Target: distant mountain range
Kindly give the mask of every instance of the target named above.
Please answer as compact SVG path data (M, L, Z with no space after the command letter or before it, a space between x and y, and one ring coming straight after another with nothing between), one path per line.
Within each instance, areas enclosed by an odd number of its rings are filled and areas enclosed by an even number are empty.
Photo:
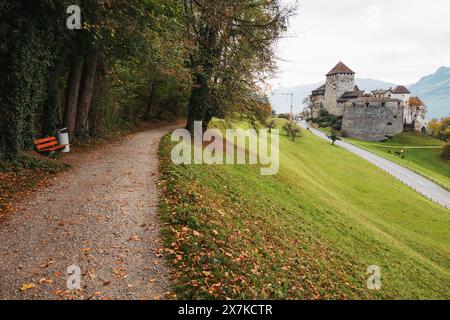
M447 116L450 116L450 67L441 67L433 74L424 77L415 84L407 86L414 95L418 95L425 103L428 107L427 118L431 119L434 118L439 118Z
M446 116L450 116L450 68L446 67L441 67L433 74L425 77L415 84L407 86L413 94L418 96L424 101L428 108L427 118L438 118ZM285 93L294 93L294 112L299 112L305 107L300 105L304 98L308 97L311 91L321 86L324 82L309 84L292 87L280 87L273 91L269 98L273 108L279 113L288 113L290 110L290 97L282 94ZM368 79L356 78L355 82L361 90L370 90L393 88L396 84L374 79Z

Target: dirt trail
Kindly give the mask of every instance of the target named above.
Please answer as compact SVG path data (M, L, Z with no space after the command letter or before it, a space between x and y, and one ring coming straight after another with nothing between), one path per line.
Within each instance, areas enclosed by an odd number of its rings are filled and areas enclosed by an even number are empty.
M14 211L4 223L0 224L0 299L163 299L170 291L169 272L159 251L162 246L159 236L159 223L156 215L158 194L156 183L158 172L157 150L160 139L171 128L163 128L139 132L116 144L81 155L82 161L70 171L57 176L50 187L40 190L17 204ZM67 268L72 265L79 266L82 274L80 291L68 291L67 286ZM35 284L34 288L23 291L19 289L25 284Z

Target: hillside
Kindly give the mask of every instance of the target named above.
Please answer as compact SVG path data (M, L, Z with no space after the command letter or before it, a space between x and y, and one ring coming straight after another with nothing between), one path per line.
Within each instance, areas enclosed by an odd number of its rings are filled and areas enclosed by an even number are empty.
M175 289L179 298L209 298L332 299L449 298L450 241L448 237L448 210L433 204L376 167L353 155L303 131L302 137L293 142L282 136L280 147L280 174L272 177L262 177L256 166L175 166L170 160L171 143L168 135L162 142L160 148L163 196L160 206L160 215L165 224L163 233L169 257L175 272ZM382 271L382 290L371 291L366 288L366 269L372 265L380 266Z
M311 91L317 88L324 83L324 81L316 83L301 85L293 87L282 87L278 88L272 92L269 98L273 108L279 113L285 113L290 112L290 97L281 95L279 94L283 93L294 93L294 112L299 112L305 107L300 105L304 98L308 97L310 95ZM369 90L373 90L383 88L395 87L396 85L392 83L385 82L380 80L356 78L355 83L362 89Z
M450 191L450 164L441 158L439 154L444 142L421 133L409 132L403 132L387 142L368 142L349 138L345 138L346 142L350 142L410 169L432 180L446 189ZM403 159L395 153L401 150L405 151Z
M410 91L420 97L427 105L429 110L427 116L428 119L450 116L450 67L441 67L433 74L424 77L417 83L409 86Z

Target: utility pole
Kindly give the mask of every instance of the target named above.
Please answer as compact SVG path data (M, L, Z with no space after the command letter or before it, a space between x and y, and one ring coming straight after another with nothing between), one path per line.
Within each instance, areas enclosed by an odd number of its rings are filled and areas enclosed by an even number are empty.
M294 93L281 93L281 95L283 95L290 96L291 98L290 114L290 121L293 121L293 99Z

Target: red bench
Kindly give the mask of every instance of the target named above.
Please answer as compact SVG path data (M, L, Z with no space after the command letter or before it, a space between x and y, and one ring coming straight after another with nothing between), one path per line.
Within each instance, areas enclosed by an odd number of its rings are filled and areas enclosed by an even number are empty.
M60 145L58 142L56 137L50 137L46 138L40 139L34 141L34 145L35 145L37 151L41 153L47 153L56 151L60 151L62 149L66 147L66 145Z

